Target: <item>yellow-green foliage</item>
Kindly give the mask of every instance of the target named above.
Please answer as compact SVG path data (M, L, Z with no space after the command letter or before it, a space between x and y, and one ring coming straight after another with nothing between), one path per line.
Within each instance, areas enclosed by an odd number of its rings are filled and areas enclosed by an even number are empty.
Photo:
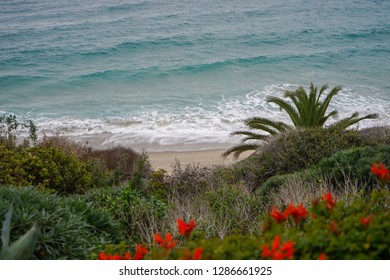
M27 186L31 185L43 189L56 191L61 194L66 194L81 193L100 184L104 183L104 172L97 172L95 163L92 161L82 161L75 155L55 147L46 146L24 147L7 147L0 145L0 184L6 185Z

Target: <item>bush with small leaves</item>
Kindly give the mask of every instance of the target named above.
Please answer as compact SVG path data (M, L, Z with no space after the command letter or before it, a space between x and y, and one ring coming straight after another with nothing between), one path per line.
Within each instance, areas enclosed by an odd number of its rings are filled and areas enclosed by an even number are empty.
M261 146L255 155L248 158L237 163L234 168L234 174L237 179L244 179L254 190L262 185L265 181L274 176L291 173L310 167L331 156L340 151L357 147L369 146L374 147L388 142L389 136L383 132L384 136L378 138L374 141L363 132L355 130L337 131L321 128L316 129L296 130L281 134L269 143ZM371 131L370 135L375 133Z
M54 191L64 195L69 194L82 193L89 189L103 185L107 179L107 175L103 172L99 172L99 168L94 161L82 161L74 154L65 152L59 148L47 146L23 147L16 147L10 148L0 145L0 184L6 185L25 186L34 186L38 188Z
M271 196L291 182L298 181L316 184L326 178L328 182L335 189L339 189L343 188L345 179L352 180L354 185L359 189L364 189L369 191L371 187L377 185L378 183L374 175L367 172L374 162L381 162L390 166L390 145L382 145L373 147L362 147L341 151L328 158L324 159L317 164L307 169L296 172L292 174L277 175L270 178L265 182L256 190L256 194L262 196L265 204L269 200Z

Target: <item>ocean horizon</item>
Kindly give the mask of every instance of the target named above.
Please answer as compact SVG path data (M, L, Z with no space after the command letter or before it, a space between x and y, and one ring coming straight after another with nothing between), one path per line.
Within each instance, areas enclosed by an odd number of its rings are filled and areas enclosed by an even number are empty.
M131 1L109 0L54 0L2 0L0 4L0 113L11 113L22 119L31 119L37 124L39 136L62 135L83 144L92 143L103 148L118 145L151 151L184 151L212 149L224 149L239 142L241 138L228 136L231 132L245 128L243 120L249 117L258 116L288 121L287 115L272 104L266 104L266 96L282 96L286 89L292 90L300 86L309 87L311 82L320 87L324 84L343 87L341 93L334 98L330 109L338 109L340 118L348 116L357 111L362 114L379 113L379 119L362 121L358 128L390 125L390 1L381 0L309 1L262 0L235 1L231 0L204 1L141 0Z

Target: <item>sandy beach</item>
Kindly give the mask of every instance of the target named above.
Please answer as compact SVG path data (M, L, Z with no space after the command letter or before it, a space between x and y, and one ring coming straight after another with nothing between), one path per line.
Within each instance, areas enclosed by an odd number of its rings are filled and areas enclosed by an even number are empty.
M176 161L180 162L181 166L185 166L189 164L198 164L201 166L224 165L228 165L243 159L250 155L253 152L248 152L244 153L236 160L231 156L225 159L221 155L226 150L220 149L215 150L196 151L180 152L150 152L148 153L152 167L155 171L160 168L164 169L169 172L172 170L172 166Z

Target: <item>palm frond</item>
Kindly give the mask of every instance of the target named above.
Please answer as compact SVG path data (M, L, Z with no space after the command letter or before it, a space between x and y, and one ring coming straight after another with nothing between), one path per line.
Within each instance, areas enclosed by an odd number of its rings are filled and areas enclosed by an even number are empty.
M309 112L308 108L310 107L309 103L310 101L308 96L307 93L303 87L299 87L295 92L295 96L296 96L298 100L298 104L296 105L297 109L300 113L299 118L300 118L298 127L299 126L305 126L308 118Z
M299 120L300 120L298 112L293 108L294 107L282 99L278 97L268 97L267 100L268 103L273 103L277 104L280 108L287 112L295 126L299 125Z
M317 101L315 102L320 103L320 99L322 95L326 90L328 87L327 83L326 85L325 83L321 88L317 97Z
M341 90L343 88L336 86L331 91L326 97L322 104L320 106L318 112L317 110L316 118L323 118L325 115L329 105L333 97L338 94Z
M230 136L232 136L243 135L248 136L241 140L244 142L250 140L260 140L264 141L270 136L266 135L260 134L254 132L246 131L235 131L230 134Z
M225 158L231 154L233 154L233 156L236 160L238 158L241 153L252 150L256 151L258 149L259 145L254 143L255 144L243 144L234 146L223 153L222 156Z
M318 101L317 103L318 98L318 94L317 87L314 87L313 83L311 83L311 89L309 98L309 102L307 110L308 112L307 116L306 125L308 127L313 126L317 126L318 118L316 118L316 114L321 104Z
M276 135L278 132L282 132L285 131L290 128L290 126L283 122L279 121L273 121L266 118L257 117L253 117L246 120L245 119L245 123L249 128L253 129L257 129L265 131L272 135Z
M338 115L338 111L334 110L331 112L326 116L320 119L317 119L317 126L319 127L323 127L323 126L327 121L330 117L336 118Z
M285 93L285 97L288 98L290 98L293 102L298 112L299 117L302 118L305 116L305 112L304 109L296 95L296 94L295 90L294 92L290 91L286 91Z
M350 117L342 119L335 123L329 126L330 129L339 130L343 130L350 126L351 126L365 119L374 119L378 118L378 114L370 114L363 117L358 118L358 112L354 112Z

